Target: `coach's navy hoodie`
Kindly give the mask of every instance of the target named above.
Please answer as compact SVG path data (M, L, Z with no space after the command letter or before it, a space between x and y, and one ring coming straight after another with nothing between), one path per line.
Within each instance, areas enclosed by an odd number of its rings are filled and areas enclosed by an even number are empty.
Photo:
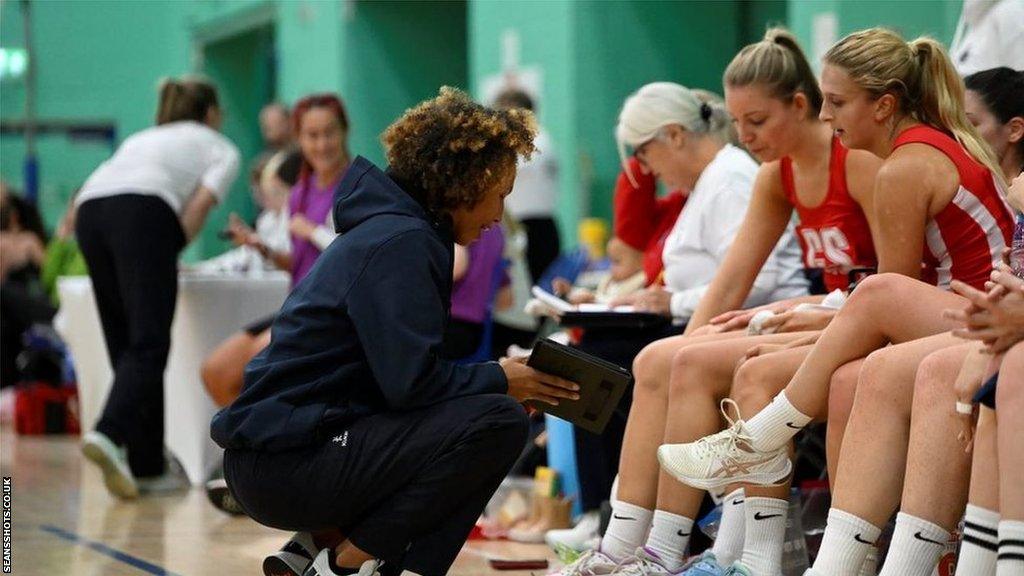
M406 191L368 160L357 157L336 189L333 217L340 236L323 252L309 273L292 291L273 324L271 344L250 362L245 372L245 384L239 397L212 419L211 436L222 448L282 451L310 445L324 440L352 420L378 412L411 410L456 397L488 393L507 393L507 381L498 363L459 366L438 357L450 309L453 259L453 234L447 219L433 219L416 198L415 190Z

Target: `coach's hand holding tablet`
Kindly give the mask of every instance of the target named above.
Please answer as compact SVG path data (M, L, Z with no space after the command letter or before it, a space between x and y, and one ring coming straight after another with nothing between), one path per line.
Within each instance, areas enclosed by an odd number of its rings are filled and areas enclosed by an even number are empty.
M560 399L579 400L579 385L562 378L539 371L526 365L528 357L504 358L500 363L508 381L508 394L520 402L533 400L557 406Z

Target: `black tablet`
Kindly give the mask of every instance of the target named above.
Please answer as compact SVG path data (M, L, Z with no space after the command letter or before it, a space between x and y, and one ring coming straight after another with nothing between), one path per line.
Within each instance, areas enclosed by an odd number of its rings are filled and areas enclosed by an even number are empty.
M632 375L628 370L597 357L547 339L542 339L535 344L527 365L537 370L576 382L580 387L580 399L574 400L561 399L557 406L528 400L527 405L570 422L593 433L599 434L603 431L620 400L632 382Z

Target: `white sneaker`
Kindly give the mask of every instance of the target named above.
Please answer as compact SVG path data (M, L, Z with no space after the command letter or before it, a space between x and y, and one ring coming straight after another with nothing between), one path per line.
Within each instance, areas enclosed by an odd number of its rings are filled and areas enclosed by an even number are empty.
M311 534L307 532L298 532L278 551L266 557L263 562L263 572L265 576L302 576L318 554L316 547Z
M544 540L551 547L556 550L560 547L568 548L577 552L582 552L594 548L595 538L597 543L599 542L600 511L585 513L574 528L568 529L549 530L545 533Z
M614 574L614 576L674 576L674 573L661 564L661 560L655 552L645 547L639 547L636 553L635 561L631 563L622 565Z
M106 435L97 431L90 431L84 435L81 449L84 456L99 467L102 471L106 488L115 496L126 499L135 499L139 493L139 487L128 465L126 449L118 446Z
M332 566L332 557L329 549L323 549L316 557L303 574L302 576L338 576ZM371 559L362 564L355 576L380 576L379 568L382 564L381 560Z
M610 575L620 568L621 563L619 563L598 550L591 550L582 555L577 560L557 571L549 573L550 576L599 576Z
M721 412L729 423L729 428L688 444L667 444L660 446L657 453L660 464L667 472L682 482L693 487L706 490L719 490L732 483L748 483L760 485L769 485L777 483L789 476L792 469L786 446L772 451L763 452L755 448L737 408L732 399L722 399ZM726 409L728 405L732 406L738 415L736 420L731 419Z

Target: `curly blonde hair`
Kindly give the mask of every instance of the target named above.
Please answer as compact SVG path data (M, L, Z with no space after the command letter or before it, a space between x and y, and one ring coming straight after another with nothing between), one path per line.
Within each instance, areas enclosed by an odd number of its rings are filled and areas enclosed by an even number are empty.
M441 88L438 96L406 111L401 117L385 130L381 137L391 172L399 179L419 188L427 209L434 212L448 212L461 207L471 208L479 202L487 191L516 167L517 156L529 157L534 150L534 139L537 130L534 114L524 109L494 110L478 104L462 91L447 86Z

